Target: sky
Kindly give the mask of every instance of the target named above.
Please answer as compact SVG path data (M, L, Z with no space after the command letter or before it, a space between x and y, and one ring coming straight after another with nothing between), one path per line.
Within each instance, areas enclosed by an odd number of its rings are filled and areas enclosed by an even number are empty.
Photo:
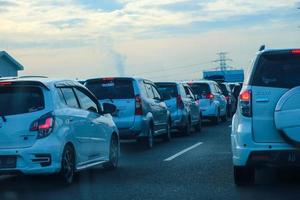
M219 65L212 61L217 59L217 52L228 52L227 56L233 60L228 62L228 66L238 69L242 68L247 70L261 44L265 44L269 48L300 48L300 8L300 0L294 0L171 0L48 0L23 1L0 0L0 50L5 50L17 60L24 65L25 69L19 75L43 75L51 77L81 79L109 76L136 76L148 78L154 80L179 80L198 79L202 77L202 71L215 68Z

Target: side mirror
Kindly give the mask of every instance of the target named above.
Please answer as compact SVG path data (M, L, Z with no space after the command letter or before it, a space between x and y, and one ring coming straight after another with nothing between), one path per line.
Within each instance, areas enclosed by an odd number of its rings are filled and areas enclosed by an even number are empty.
M97 113L97 109L94 107L90 107L89 106L88 111L92 112Z
M103 103L103 110L102 114L113 114L117 111L117 107L115 105L108 103Z

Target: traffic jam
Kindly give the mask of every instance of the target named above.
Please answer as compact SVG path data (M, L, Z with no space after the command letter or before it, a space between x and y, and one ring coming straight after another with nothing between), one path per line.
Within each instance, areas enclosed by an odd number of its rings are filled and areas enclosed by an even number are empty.
M192 152L205 145L204 138L210 131L219 126L223 127L219 134L229 132L220 142L227 138L231 140L231 147L227 159L232 165L231 181L237 186L254 185L260 168L287 167L296 168L300 166L300 100L300 49L267 49L261 48L254 59L253 64L243 83L230 83L215 77L198 80L155 82L147 79L134 77L111 77L93 78L82 81L68 80L34 76L1 78L0 83L0 173L9 179L13 177L17 180L23 176L30 177L37 175L55 176L63 185L80 184L79 176L99 166L103 168L100 177L120 171L136 164L134 163L122 165L122 157L131 146L138 147L128 157L141 156L136 162L137 166L148 158L157 147L161 151L165 144L174 149L180 140L188 140L193 145L164 160L183 159L183 155L198 157ZM143 159L142 154L148 155ZM166 155L162 151L159 155Z

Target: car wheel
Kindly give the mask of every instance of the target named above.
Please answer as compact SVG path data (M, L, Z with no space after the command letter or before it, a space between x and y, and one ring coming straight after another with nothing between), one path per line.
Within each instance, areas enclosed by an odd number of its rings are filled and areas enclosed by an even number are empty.
M220 120L220 112L219 110L217 116L213 117L212 122L214 125L218 125Z
M196 124L195 129L197 132L201 132L202 128L202 118L200 114L199 119L199 121L197 125Z
M189 119L186 125L183 129L183 134L187 136L191 135L191 127L192 129L191 124L191 120Z
M145 139L144 137L143 144L146 149L152 149L154 144L154 135L152 126L149 128L148 135Z
M253 184L255 181L255 169L253 167L239 166L234 166L234 181L237 186L244 185Z
M227 111L226 111L224 115L224 116L221 117L221 119L224 123L225 122L228 120Z
M75 152L72 146L71 145L67 145L64 149L62 156L61 167L60 176L63 182L68 185L72 183L74 178L75 170Z
M163 139L164 141L169 142L171 139L171 126L170 122L168 122L167 127L166 133L164 134Z
M116 135L113 135L111 139L109 153L109 161L103 164L104 169L111 170L116 169L118 167L119 155L119 143L118 139Z

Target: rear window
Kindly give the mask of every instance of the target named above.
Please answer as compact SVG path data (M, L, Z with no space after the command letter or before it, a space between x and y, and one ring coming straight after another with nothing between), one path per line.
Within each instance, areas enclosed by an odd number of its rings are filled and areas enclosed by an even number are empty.
M22 114L34 112L42 110L45 108L44 101L44 97L41 88L35 87L27 87L17 86L15 87L0 87L0 115L3 116Z
M156 84L156 85L158 89L161 94L170 96L170 97L174 98L178 96L178 92L177 87L175 84Z
M229 95L226 85L222 84L219 84L219 86L221 90L223 95L228 96Z
M94 94L99 100L108 99L131 99L135 98L133 85L133 81L130 79L114 79L110 80L101 79L97 80L89 81L86 82L86 86L90 91L94 93Z
M268 54L262 55L259 59L256 67L256 71L254 73L252 81L252 85L257 86L269 87L288 88L292 88L300 85L300 55L296 54L287 53L283 54Z
M204 95L211 93L209 85L205 83L192 83L194 84L190 84L191 89L192 89L194 94L198 95L200 98L203 94Z

